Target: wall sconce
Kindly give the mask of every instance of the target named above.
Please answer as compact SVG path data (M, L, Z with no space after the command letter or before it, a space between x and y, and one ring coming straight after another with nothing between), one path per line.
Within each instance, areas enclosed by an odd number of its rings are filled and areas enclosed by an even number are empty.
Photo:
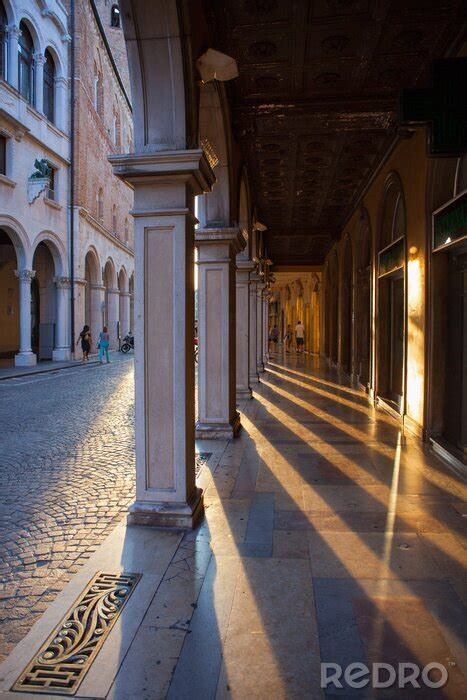
M413 259L417 257L419 250L417 246L412 245L412 246L409 247L409 255L411 259Z
M235 59L227 55L212 49L208 49L203 55L199 57L196 63L203 82L206 83L213 80L226 81L236 78L239 74L237 64Z

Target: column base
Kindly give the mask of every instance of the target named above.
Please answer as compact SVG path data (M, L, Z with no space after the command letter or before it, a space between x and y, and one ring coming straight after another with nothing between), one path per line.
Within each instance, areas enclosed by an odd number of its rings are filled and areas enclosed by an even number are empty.
M228 440L237 437L241 427L240 415L236 410L234 416L229 423L209 423L197 422L195 429L195 436L199 439L226 439Z
M265 368L263 363L258 363L257 366L257 371L260 373L264 373L265 369Z
M242 388L237 388L236 392L236 396L237 402L252 398L252 391L249 387L244 389Z
M127 518L127 524L130 525L148 526L160 529L173 530L191 530L195 528L204 515L204 509L203 492L201 488L196 488L192 497L187 503L178 503L162 502L158 503L141 501L136 501L130 506Z
M69 348L57 348L53 350L53 355L52 357L53 361L67 361L71 360L71 353Z
M252 375L251 374L249 378L250 384L255 384L259 383L259 376L256 374Z
M31 351L27 352L21 352L15 355L15 366L35 366L37 363L37 359L36 354Z

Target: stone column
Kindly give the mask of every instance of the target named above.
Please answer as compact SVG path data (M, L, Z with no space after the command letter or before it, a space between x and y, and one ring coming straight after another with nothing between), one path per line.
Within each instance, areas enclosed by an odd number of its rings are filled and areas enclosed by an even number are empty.
M8 83L17 89L18 87L18 41L21 34L19 27L15 25L11 25L7 27L8 45L7 70L8 74Z
M56 277L54 279L56 286L56 306L55 329L55 346L53 352L53 361L63 361L70 360L71 356L70 347L69 326L70 290L71 284L70 279L65 277Z
M130 326L130 293L126 292L120 292L120 320L122 339L128 334L131 329Z
M31 282L35 275L35 271L25 269L23 270L16 270L15 273L19 281L19 299L20 343L19 351L15 358L15 366L35 366L37 362L36 354L32 352L31 343Z
M263 360L263 337L264 333L263 310L263 299L264 283L260 282L257 286L257 356L256 360L257 366L257 371L262 374L265 370Z
M255 274L250 274L249 291L249 360L249 378L250 386L259 383L259 378L257 368L257 287L260 280L259 276Z
M223 228L219 229L198 229L195 233L195 243L198 248L198 316L199 350L198 379L198 400L199 414L196 430L196 437L230 439L236 436L240 427L240 416L236 409L236 312L235 266L236 254L245 247L246 242L241 231L236 228Z
M68 132L68 101L69 87L68 80L64 77L57 77L55 80L55 120L56 126L64 132Z
M107 290L106 298L107 308L107 322L110 339L109 349L114 350L118 349L117 324L119 320L119 298L120 292L118 288L117 288Z
M137 339L135 351L136 443L136 501L130 508L128 523L182 529L192 528L203 514L202 491L195 484L195 427L194 306L194 196L210 190L214 181L214 175L203 152L199 150L171 151L110 157L115 174L134 186L135 258L135 335Z
M266 289L263 293L263 364L266 365L269 360L269 293Z
M45 56L40 53L34 53L34 79L35 83L34 96L34 107L41 113L43 113L43 76L44 72Z
M241 401L252 397L252 392L249 381L249 284L250 286L249 277L254 268L254 262L246 260L244 261L237 260L236 285L236 388L237 400Z

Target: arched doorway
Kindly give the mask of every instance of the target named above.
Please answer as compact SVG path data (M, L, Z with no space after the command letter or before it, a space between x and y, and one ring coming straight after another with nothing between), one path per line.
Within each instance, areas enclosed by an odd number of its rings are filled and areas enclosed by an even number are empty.
M130 299L128 283L128 277L125 268L122 267L119 273L118 278L119 300L119 311L120 333L120 339L123 339L130 329Z
M19 334L20 330L19 323L20 314L19 295L19 283L14 271L18 269L18 262L15 247L7 231L0 227L0 297L3 301L0 307L0 363L11 364L15 354L19 351Z
M117 279L115 267L112 260L108 259L105 265L103 278L105 290L104 323L107 326L110 338L110 349L113 350L117 349L118 343L119 298L119 290L117 284Z
M330 361L337 365L338 360L338 259L336 251L331 254L330 271L330 288L331 292L330 297Z
M377 394L399 413L404 413L405 361L405 348L406 318L405 301L406 219L405 204L401 184L397 176L392 173L386 182L381 210L377 247L378 253L378 339L377 366Z
M134 334L135 333L134 320L134 272L130 278L129 283L130 305L130 332Z
M437 159L433 163L428 194L428 208L429 220L433 222L429 233L428 248L431 252L430 269L430 290L432 314L431 322L430 363L430 389L428 414L429 432L435 448L449 458L453 457L463 463L467 463L467 239L461 213L465 210L467 198L467 155L460 159L455 158Z
M52 360L57 330L56 326L57 320L56 288L55 279L57 272L49 242L41 241L37 246L34 253L32 266L35 273L31 286L31 344L33 352L37 354L38 360Z
M355 355L354 359L355 369L359 383L368 389L370 380L371 308L371 244L369 220L366 210L362 216L357 240L356 253L356 274L354 294L355 304L355 330L354 339Z
M353 287L353 275L352 248L350 236L347 236L344 242L344 249L342 265L341 292L341 366L349 375L352 374L352 309Z
M87 252L85 259L85 305L84 324L90 326L94 349L95 349L99 332L104 324L103 317L103 302L102 293L104 289L103 285L98 257L94 249Z

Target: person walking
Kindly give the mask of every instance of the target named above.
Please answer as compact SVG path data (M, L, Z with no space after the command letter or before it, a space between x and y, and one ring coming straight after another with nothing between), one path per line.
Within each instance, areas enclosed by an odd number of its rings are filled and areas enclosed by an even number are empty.
M286 354L290 354L290 348L292 340L292 328L290 324L287 327L286 332L284 337L286 349Z
M81 340L81 347L83 356L82 357L82 362L87 362L89 354L91 347L92 339L89 326L88 325L84 325L82 330L77 341L76 347Z
M98 345L99 351L98 357L100 364L103 364L103 358L105 353L107 363L110 363L109 354L109 346L110 338L107 326L104 326L102 331L99 335Z
M279 330L276 324L274 326L270 332L269 337L269 343L273 342L273 346L277 346L277 345L279 338Z
M301 321L299 320L295 328L296 342L297 348L296 350L297 354L301 354L304 346L305 328Z

